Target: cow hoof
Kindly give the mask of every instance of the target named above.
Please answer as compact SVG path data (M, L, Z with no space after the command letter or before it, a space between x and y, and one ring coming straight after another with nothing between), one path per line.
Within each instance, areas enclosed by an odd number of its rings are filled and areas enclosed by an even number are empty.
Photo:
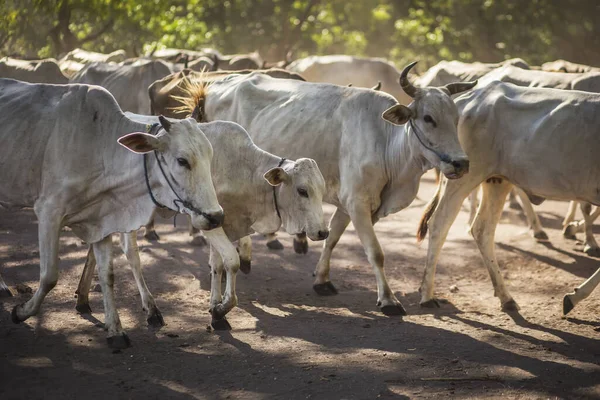
M81 304L76 304L76 311L80 313L81 314L92 314L92 311L89 305L89 303L83 303Z
M0 298L4 298L11 297L13 296L11 292L8 288L4 288L0 289Z
M15 306L12 310L11 315L11 319L13 323L18 324L22 322L23 320L20 319L17 314L17 307L19 306Z
M506 312L517 311L520 309L517 303L512 299L503 304L502 307L502 311Z
M387 305L380 307L381 312L385 315L388 316L404 316L408 315L402 304L398 303L397 304Z
M308 243L306 240L300 241L296 239L294 239L293 244L295 253L300 254L306 254L308 251Z
M215 319L213 318L211 322L211 326L214 330L219 331L228 331L232 329L231 325L229 323L225 317L219 319Z
M195 236L190 242L191 245L197 247L202 247L206 246L207 242L205 237L201 236Z
M313 288L316 293L321 296L328 296L337 295L338 293L337 289L335 287L331 282L332 281L327 281L327 282L319 284L315 284L314 283Z
M251 271L251 260L247 260L243 259L240 258L240 270L245 274L249 274Z
M158 234L154 231L149 231L151 232L147 232L144 236L145 239L151 242L158 241L160 240L160 238Z
M575 227L571 225L567 225L564 229L563 231L563 235L566 239L575 240L576 240L576 231Z
M592 247L588 245L587 244L584 248L584 251L588 256L597 258L600 257L600 248L596 247Z
M547 234L542 230L543 231L536 232L534 233L534 237L536 240L545 241L549 240L549 238Z
M153 307L153 308L150 314L147 319L147 322L150 327L157 328L163 327L165 324L163 317L161 313L157 307Z
M266 243L267 247L272 250L283 250L284 248L284 247L278 239L275 239Z
M422 302L420 303L420 307L425 308L440 308L440 304L437 299L433 298L429 300L424 302Z
M563 299L563 315L565 315L569 313L574 307L574 305L569 296L570 295L565 295Z
M110 348L115 349L125 349L131 346L131 342L126 333L123 333L120 335L109 337L107 338L107 342Z

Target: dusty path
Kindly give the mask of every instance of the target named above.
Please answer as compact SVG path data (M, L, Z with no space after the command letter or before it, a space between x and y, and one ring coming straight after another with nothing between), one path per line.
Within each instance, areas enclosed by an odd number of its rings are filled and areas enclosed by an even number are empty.
M0 213L0 269L16 297L0 300L0 399L100 398L297 399L303 398L342 399L475 397L496 398L600 398L600 290L578 306L567 319L561 318L561 296L589 276L600 264L581 252L582 244L562 239L559 226L567 204L548 201L538 208L551 243L538 244L528 235L523 219L513 210L506 211L497 234L498 258L512 294L521 307L521 314L503 314L475 245L466 232L466 206L453 227L443 251L436 281L438 295L448 300L441 310L423 310L418 307L418 291L427 245L416 246L414 233L424 202L417 200L411 207L376 224L385 253L389 282L411 315L402 319L385 317L376 310L375 280L352 226L347 230L334 254L331 277L341 294L324 299L313 293L311 273L318 259L320 246L312 242L308 256L294 255L290 236L280 234L287 250L269 253L261 236L254 237L254 263L251 275L238 275L239 306L228 318L235 330L223 333L209 333L207 249L190 248L183 218L176 229L167 221L157 228L163 240L155 246L140 239L146 279L168 324L159 331L148 330L131 273L120 250L116 250L116 289L122 321L134 347L115 354L105 345L101 293L90 294L94 318L84 319L76 313L74 294L87 248L68 231L62 237L60 281L44 304L40 315L18 325L11 324L9 314L12 307L28 298L29 294L16 294L15 285L20 282L36 289L39 272L35 218L30 211ZM435 189L430 177L425 178L419 197L427 200ZM455 284L459 291L448 290Z

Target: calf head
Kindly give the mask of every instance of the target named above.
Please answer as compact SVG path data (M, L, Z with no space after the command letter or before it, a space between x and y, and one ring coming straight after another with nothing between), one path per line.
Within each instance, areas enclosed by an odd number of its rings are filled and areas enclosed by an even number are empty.
M451 83L442 87L428 87L418 88L412 85L407 77L409 71L417 62L413 62L402 71L399 82L404 92L414 100L407 106L395 105L386 110L381 117L387 121L397 125L406 124L405 129L417 144L421 152L430 164L440 169L445 176L450 179L459 178L468 172L469 161L458 140L457 127L459 117L457 108L451 96L473 88L478 82Z
M277 187L276 199L281 217L283 227L289 234L298 234L304 232L313 240L323 240L327 238L329 233L323 217L322 200L325 189L325 181L315 161L307 158L302 158L294 162L287 162L281 167L272 168L263 175L270 185Z
M133 152L140 154L154 152L162 170L157 166L153 167L149 174L159 179L162 187L153 194L159 202L173 209L177 209L190 215L194 227L203 230L208 230L221 226L223 219L223 211L218 202L211 176L211 165L213 154L212 146L204 134L200 129L196 121L190 118L183 120L171 122L160 115L159 120L163 129L160 135L155 136L144 133L134 133L126 135L118 139L119 143ZM148 156L154 158L153 154Z

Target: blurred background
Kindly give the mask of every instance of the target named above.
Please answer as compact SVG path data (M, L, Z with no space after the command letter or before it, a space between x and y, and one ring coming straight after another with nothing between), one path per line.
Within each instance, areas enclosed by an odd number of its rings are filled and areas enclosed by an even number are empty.
M409 60L421 59L421 67L430 66L443 59L469 61L494 62L519 56L533 65L560 58L583 64L600 65L600 1L595 0L344 0L107 0L1 0L0 5L0 52L2 56L32 58L58 57L77 47L105 53L124 48L130 56L139 56L157 49L169 47L195 50L204 47L213 47L224 53L240 53L258 50L267 61L282 60L290 50L295 58L316 54L343 54L385 57L403 66Z

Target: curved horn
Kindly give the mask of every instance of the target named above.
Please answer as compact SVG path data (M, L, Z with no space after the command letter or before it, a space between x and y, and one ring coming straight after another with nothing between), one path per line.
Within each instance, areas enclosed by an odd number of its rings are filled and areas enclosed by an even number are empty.
M172 125L170 121L169 121L162 115L161 114L158 118L161 125L165 130L166 132L170 132L171 128Z
M475 86L476 86L478 82L476 79L475 81L467 82L463 82L451 83L446 85L445 88L450 94L451 96L471 89Z
M381 81L378 81L377 86L376 84L373 88L372 86L372 90L378 91L380 90L382 86Z
M418 61L415 61L405 67L401 73L399 80L400 85L405 93L413 99L417 93L418 89L410 83L407 76L409 71L416 65Z

